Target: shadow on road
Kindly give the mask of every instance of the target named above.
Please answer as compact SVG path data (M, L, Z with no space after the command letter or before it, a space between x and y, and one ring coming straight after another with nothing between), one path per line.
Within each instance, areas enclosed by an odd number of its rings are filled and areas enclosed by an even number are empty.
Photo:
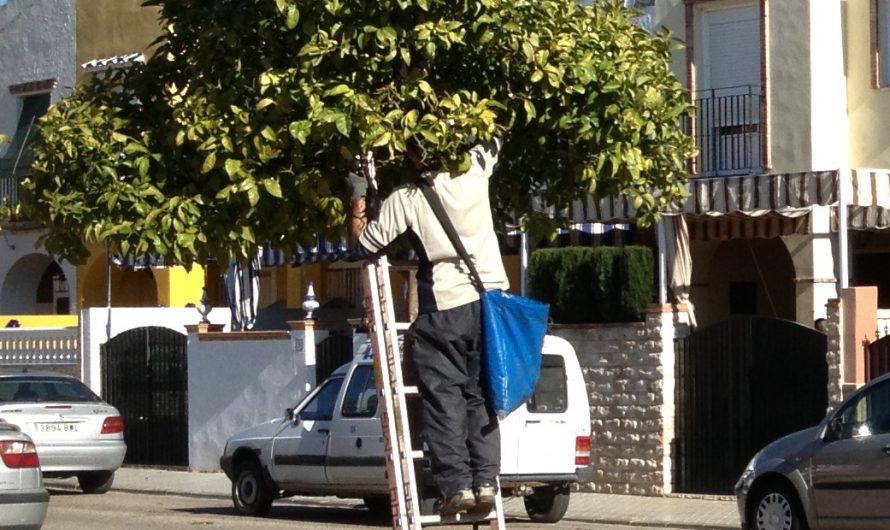
M366 527L370 526L377 527L391 527L387 520L373 517L368 511L359 505L354 508L347 508L331 506L314 506L310 507L284 504L275 504L265 519L278 520L297 520L304 522L354 524ZM176 511L198 515L211 515L222 516L229 515L233 517L246 517L239 514L233 507L194 507L177 509Z

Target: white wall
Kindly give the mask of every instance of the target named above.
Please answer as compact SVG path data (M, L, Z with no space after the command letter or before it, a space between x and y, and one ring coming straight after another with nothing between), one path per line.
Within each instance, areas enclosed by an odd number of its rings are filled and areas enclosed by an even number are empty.
M82 379L96 394L101 395L102 389L100 346L115 336L126 331L140 327L155 326L166 327L186 335L186 325L198 324L200 317L195 308L115 308L110 311L106 308L91 308L80 311L80 339L82 358ZM227 330L231 316L228 307L213 309L208 315L208 319L215 324L222 324Z
M20 113L20 101L18 97L9 93L7 86L53 78L58 80L58 86L50 98L53 103L68 93L68 87L73 86L75 75L75 13L74 0L8 0L5 6L0 6L0 133L13 136ZM4 153L6 146L0 146L0 154Z
M311 332L293 331L289 337L283 332L273 334L280 338L258 332L223 334L190 334L188 345L188 398L189 468L195 471L219 471L219 458L222 454L226 440L232 435L247 428L277 417L282 417L286 408L292 407L314 386L316 378L314 344L323 339L327 332L318 332L313 339ZM266 335L266 340L244 340L252 334Z

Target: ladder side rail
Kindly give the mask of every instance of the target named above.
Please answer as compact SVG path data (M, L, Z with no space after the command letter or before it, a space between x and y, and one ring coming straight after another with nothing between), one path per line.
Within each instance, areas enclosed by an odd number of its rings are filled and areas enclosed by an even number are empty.
M403 480L401 463L396 461L399 449L393 445L399 443L393 414L394 410L393 394L388 387L390 376L388 363L385 358L386 352L385 332L382 330L384 323L380 297L380 287L377 274L378 264L376 260L365 265L363 279L365 290L365 304L368 320L368 330L372 348L375 379L380 407L380 416L384 445L387 476L390 493L393 529L397 530L408 529L407 508L402 486Z
M385 266L378 269L378 277L382 284L389 303L389 311L385 311L386 325L389 341L394 346L386 352L391 354L389 370L391 388L396 389L393 395L397 417L395 418L396 428L399 435L400 459L404 467L402 476L408 479L404 482L405 494L412 526L419 529L421 524L420 519L420 499L422 492L418 491L418 484L415 472L414 459L408 415L402 366L402 358L398 342L398 331L392 299L392 293L388 267L388 262L384 261ZM381 261L388 259L384 256Z

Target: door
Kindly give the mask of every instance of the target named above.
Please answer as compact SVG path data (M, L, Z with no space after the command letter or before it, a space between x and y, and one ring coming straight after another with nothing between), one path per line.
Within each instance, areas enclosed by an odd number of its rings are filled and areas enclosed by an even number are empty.
M728 8L706 8L701 11L700 50L696 97L696 138L699 149L697 168L700 173L707 175L751 174L761 167L760 144L761 55L759 6L755 5Z
M812 478L818 516L827 526L853 528L875 527L887 528L890 523L890 429L890 380L865 391L856 399L847 403L832 419L826 441L813 456Z
M302 405L296 412L295 419L280 431L273 441L272 451L273 469L273 478L282 485L295 484L302 486L327 483L325 472L325 464L333 413L344 378L332 378L319 387Z
M565 360L561 355L545 354L542 357L540 376L531 400L518 410L518 418L522 435L515 438L518 442L517 459L517 469L523 474L553 474L574 472L575 444L575 425L569 419L569 391L566 370ZM502 443L507 442L507 438L502 436Z
M380 420L377 414L378 406L378 399L372 365L357 365L351 372L342 403L332 427L327 464L327 478L331 484L386 484L384 453L384 448Z

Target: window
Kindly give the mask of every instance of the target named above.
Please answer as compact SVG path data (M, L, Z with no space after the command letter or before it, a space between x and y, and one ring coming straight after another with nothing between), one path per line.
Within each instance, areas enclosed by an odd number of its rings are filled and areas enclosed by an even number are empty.
M367 365L363 365L355 368L345 393L343 403L341 410L341 416L348 418L366 418L373 417L376 411L378 400L376 387L372 367Z
M544 354L542 359L540 376L531 399L527 406L528 412L539 413L561 413L567 411L567 384L564 358L558 355L550 355Z
M343 382L343 378L336 378L327 380L323 385L308 403L300 410L299 415L302 420L329 420L332 418L337 396L341 387Z
M890 433L890 383L884 383L873 388L859 396L856 400L851 402L840 411L833 421L840 421L839 438L857 437Z
M872 7L874 11L873 16L874 25L873 30L873 59L875 70L876 86L881 87L886 87L890 86L890 0L873 0Z

